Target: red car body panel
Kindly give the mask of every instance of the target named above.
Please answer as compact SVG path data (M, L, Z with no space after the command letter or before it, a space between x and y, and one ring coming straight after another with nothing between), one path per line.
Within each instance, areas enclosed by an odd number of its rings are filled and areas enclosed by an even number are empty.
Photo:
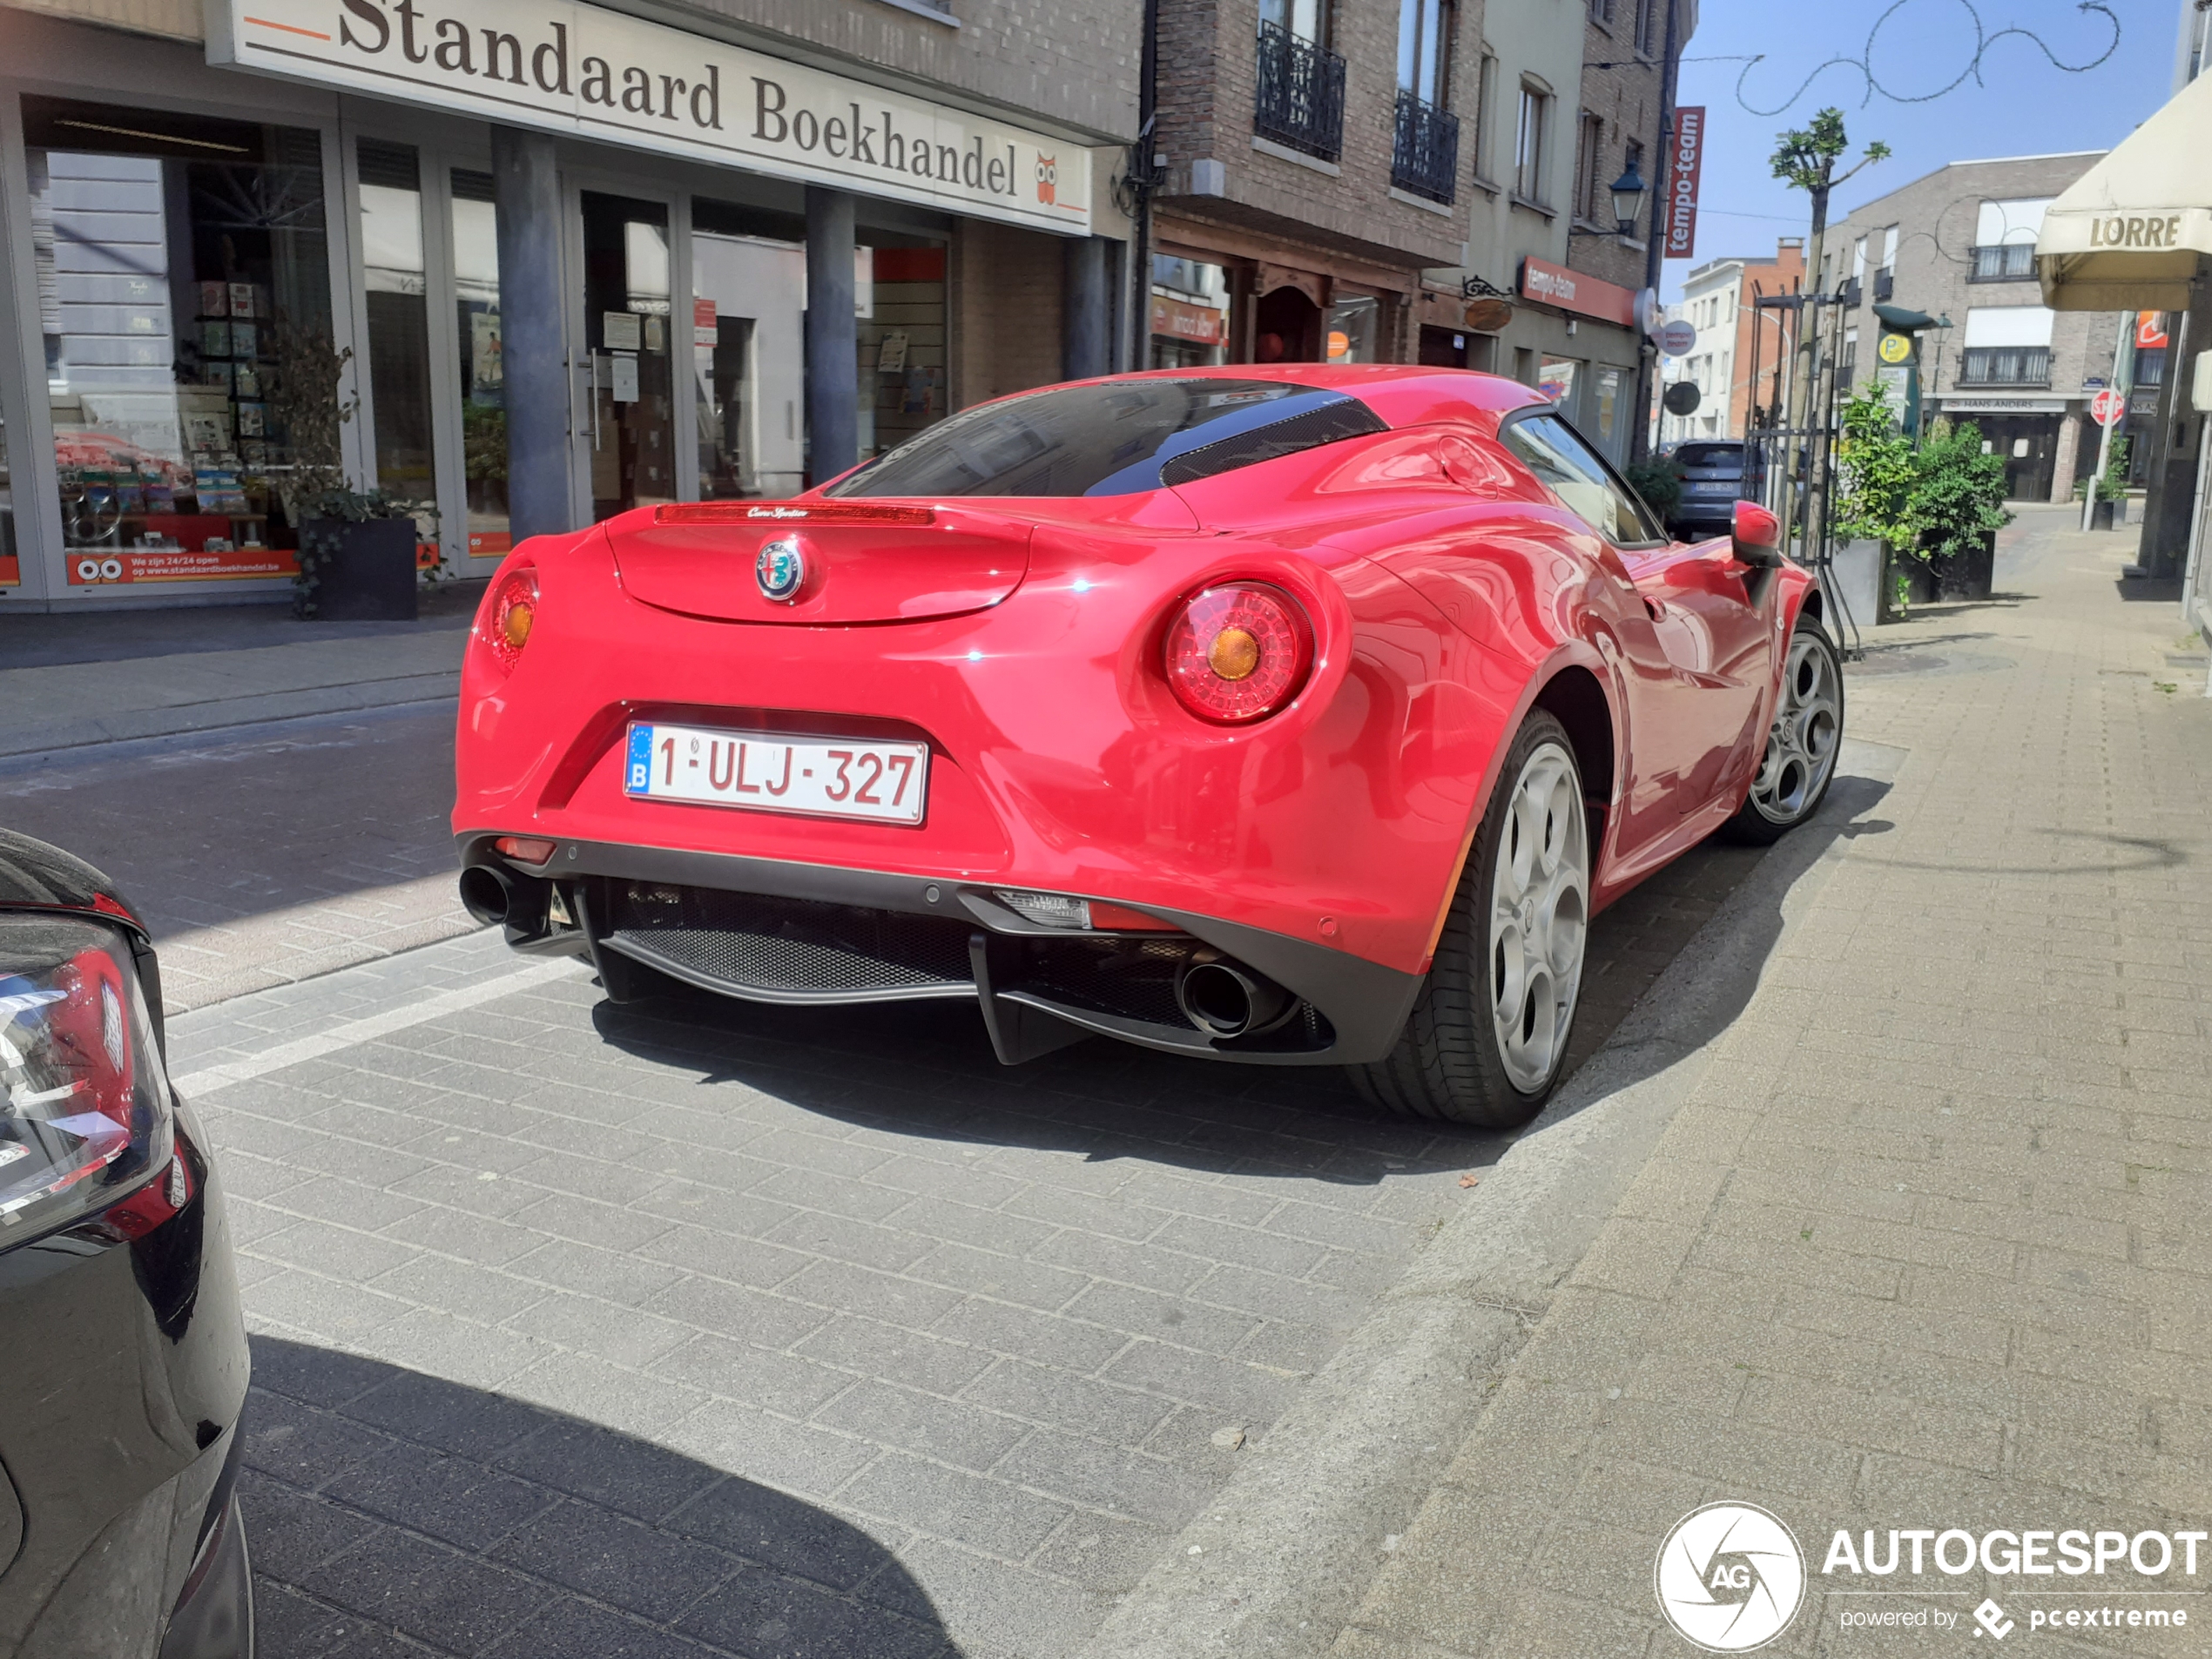
M938 501L929 529L807 529L826 572L796 606L760 597L753 556L792 521L668 526L643 509L578 534L526 541L502 568L534 565L540 590L532 633L510 671L494 658L482 614L463 665L454 827L467 845L495 833L699 853L1056 892L1236 924L1413 975L1423 972L1503 753L1530 708L1573 691L1602 696L1613 775L1584 777L1603 826L1592 896L1599 907L1708 833L1741 804L1763 750L1788 636L1811 583L1794 565L1750 583L1727 542L1619 550L1566 508L1497 439L1501 416L1539 401L1519 384L1464 371L1296 365L1163 374L1288 381L1351 393L1393 428L1145 494L1065 499L970 496ZM631 798L623 792L623 733L631 719L672 719L748 731L924 739L931 751L927 817L912 827ZM1267 582L1293 596L1312 618L1315 661L1305 685L1282 711L1244 727L1207 725L1181 706L1161 671L1163 636L1188 595L1232 578Z

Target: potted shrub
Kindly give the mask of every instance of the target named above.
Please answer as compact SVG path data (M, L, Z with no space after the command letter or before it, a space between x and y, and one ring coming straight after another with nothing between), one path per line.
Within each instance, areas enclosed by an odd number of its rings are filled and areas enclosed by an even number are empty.
M2079 482L2074 489L2074 499L2080 500L2094 487L2095 496L2092 505L2089 528L2094 530L2110 530L2125 524L2130 439L2115 435L2110 442L2106 468L2098 478Z
M397 499L381 489L360 492L341 487L323 489L301 502L294 607L296 615L324 620L415 620L417 616L419 515L425 508Z
M1925 566L1909 551L1916 546L1916 535L1908 513L1915 475L1915 459L1910 441L1900 435L1884 387L1869 381L1851 395L1839 411L1837 480L1831 525L1837 540L1876 543L1880 550L1876 622L1901 618L1913 599L1930 596L1914 591L1915 577L1925 576Z
M2014 516L2005 508L2006 469L2003 457L1985 451L1979 428L1969 421L1952 426L1939 419L1914 459L1913 479L1906 511L1915 550L1926 563L1932 581L1932 597L1944 599L1986 598L1993 591L1994 535Z

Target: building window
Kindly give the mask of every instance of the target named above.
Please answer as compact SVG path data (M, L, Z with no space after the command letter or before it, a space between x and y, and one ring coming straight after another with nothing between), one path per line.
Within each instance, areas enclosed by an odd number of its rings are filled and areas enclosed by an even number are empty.
M1602 116L1586 113L1580 118L1575 200L1572 206L1575 216L1583 221L1596 222L1600 218L1602 191L1603 121ZM1610 218L1608 196L1603 198L1607 219Z
M2039 306L1971 307L1967 312L1960 376L1960 384L2013 386L2048 384L2050 375L2050 347L2054 321L2053 311Z
M1972 263L1968 280L1976 282L2026 280L2034 275L2034 245L2033 241L1993 246L1976 246L1972 251Z
M2022 280L2034 276L2034 246L2052 198L1985 200L1979 205L1969 281Z
M334 344L320 138L314 131L23 96L22 102L35 266L69 584L287 576L295 567L295 518L309 493L343 483L341 396L345 365Z
M1495 122L1498 71L1498 59L1486 51L1480 58L1475 118L1476 147L1474 171L1476 178L1487 183L1494 181L1497 175L1493 134Z
M1330 307L1326 317L1325 360L1332 363L1369 363L1380 361L1381 322L1381 300L1373 295L1345 294Z
M1611 24L1614 14L1614 0L1588 0L1588 18L1591 23L1604 26Z
M1637 0L1635 27L1635 51L1646 57L1655 57L1658 51L1658 38L1661 6L1667 0Z
M1521 91L1515 146L1514 193L1530 205L1543 206L1546 132L1553 98L1539 86L1524 80Z
M1841 371L1847 376L1855 369L1859 330L1854 327L1845 329L1838 361Z
M1397 96L1392 179L1395 186L1444 204L1455 199L1460 122L1448 110L1451 44L1457 21L1453 0L1401 0Z
M1255 118L1255 132L1262 137L1332 162L1340 157L1345 70L1345 59L1327 49L1325 40L1329 17L1319 0L1264 0L1258 31Z

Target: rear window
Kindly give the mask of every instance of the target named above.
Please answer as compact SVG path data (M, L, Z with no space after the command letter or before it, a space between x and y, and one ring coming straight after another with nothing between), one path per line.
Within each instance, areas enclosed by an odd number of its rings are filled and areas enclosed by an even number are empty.
M1184 482L1336 442L1389 429L1365 404L1339 392L1283 382L1206 378L1113 381L1049 388L996 401L944 420L826 491L830 496L1101 496L1134 494Z
M1686 469L1716 469L1726 471L1740 473L1742 466L1742 448L1737 444L1689 443L1681 446L1676 454L1678 464Z

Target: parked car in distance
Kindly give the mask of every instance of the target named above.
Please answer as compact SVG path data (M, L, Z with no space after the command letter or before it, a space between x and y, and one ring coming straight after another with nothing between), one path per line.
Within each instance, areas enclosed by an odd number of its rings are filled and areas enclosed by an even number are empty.
M0 829L0 1652L23 1659L106 1656L135 1659L251 1659L254 1644L251 1575L234 1487L250 1361L227 1228L205 1135L167 1079L158 964L143 921L95 867L36 839Z
M1670 518L1670 527L1690 540L1730 533L1733 507L1741 492L1746 449L1742 441L1689 441L1678 445L1671 455L1674 467L1682 482L1682 496Z
M456 755L462 900L523 952L585 954L617 1002L688 984L769 1005L935 999L975 1005L1001 1059L1013 1064L1089 1035L1244 1064L1340 1066L1379 1104L1495 1127L1533 1117L1562 1073L1591 914L1719 827L1770 840L1815 812L1832 775L1844 717L1840 664L1819 623L1822 595L1782 554L1774 516L1740 502L1733 540L1683 545L1549 402L1507 379L1409 366L1276 366L1158 371L1050 387L978 405L797 499L664 503L516 548L487 591L464 661Z

